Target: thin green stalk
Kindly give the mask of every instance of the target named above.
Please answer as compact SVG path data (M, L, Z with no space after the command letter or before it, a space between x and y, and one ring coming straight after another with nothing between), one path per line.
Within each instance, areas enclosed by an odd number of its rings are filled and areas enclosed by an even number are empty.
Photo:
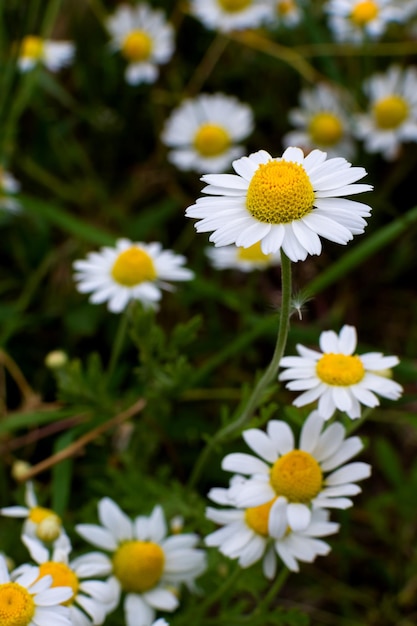
M194 612L194 620L197 615L204 615L210 607L214 605L217 601L221 599L224 594L233 586L240 575L242 570L240 566L237 566L233 572L226 578L222 585L216 588L216 590L204 600Z
M262 600L258 604L256 608L253 612L249 617L253 617L260 614L268 609L270 605L273 601L278 595L282 587L285 583L290 573L290 571L285 567L284 567Z
M122 313L116 333L107 369L106 376L107 384L110 381L117 363L121 354L126 337L128 325L131 315L131 307L129 304L123 313Z
M269 365L255 387L246 405L240 414L237 419L228 424L217 432L207 444L197 460L190 478L189 485L191 488L197 483L208 460L214 448L221 442L245 426L261 403L265 390L277 375L280 361L284 353L287 340L291 310L291 262L282 250L281 253L281 269L282 291L282 299L278 332L275 348L271 361Z

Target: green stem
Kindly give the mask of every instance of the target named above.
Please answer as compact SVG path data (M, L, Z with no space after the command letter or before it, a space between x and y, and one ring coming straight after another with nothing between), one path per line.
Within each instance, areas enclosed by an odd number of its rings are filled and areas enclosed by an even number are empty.
M252 616L257 615L269 608L269 606L279 593L282 587L285 583L289 575L290 571L285 567L284 567L272 585L267 593L264 597L258 604L255 610L253 611Z
M107 385L112 378L113 373L122 351L124 342L126 337L129 320L130 320L131 306L132 303L130 303L122 314L119 323L113 344L106 375Z
M234 584L240 575L242 570L240 566L235 568L235 569L217 589L201 603L195 613L195 614L202 615L222 597Z
M291 262L282 250L281 253L281 269L282 291L282 299L278 332L275 348L271 361L264 373L256 385L246 405L236 420L228 424L217 432L207 444L197 460L190 478L189 486L193 488L198 481L207 462L213 450L218 444L226 439L232 434L241 429L250 419L255 411L261 403L264 392L271 382L276 378L280 361L284 353L288 334L291 309Z

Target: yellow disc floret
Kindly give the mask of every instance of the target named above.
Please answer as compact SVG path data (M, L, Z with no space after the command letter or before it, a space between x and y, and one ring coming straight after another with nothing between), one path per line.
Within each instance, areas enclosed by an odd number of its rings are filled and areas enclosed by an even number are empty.
M52 582L51 587L70 587L74 594L66 601L61 603L64 605L68 605L72 604L73 600L77 593L79 588L79 581L77 577L70 567L64 563L48 561L43 563L39 566L39 578L48 575L52 576Z
M327 353L322 356L316 365L316 372L318 377L326 384L334 386L349 386L359 383L365 375L365 370L362 362L359 356L355 355L350 355Z
M137 30L131 32L127 35L122 43L121 50L122 53L127 60L134 63L148 60L151 54L153 45L152 40L148 34L143 31Z
M252 0L217 0L222 9L228 12L237 12L242 10L246 8L252 4Z
M370 0L363 0L355 5L351 14L351 19L357 26L362 27L366 26L370 22L378 17L379 10L377 2Z
M136 247L131 247L119 254L112 268L111 275L116 282L124 286L132 287L143 282L156 280L156 270L152 259L147 252L140 248Z
M321 490L323 481L322 472L318 462L311 454L301 450L293 450L280 457L272 466L270 479L273 487L278 496L285 496L290 502L307 503L313 499Z
M29 35L24 37L21 43L20 53L20 57L34 60L38 60L42 58L44 48L43 41L40 37Z
M35 604L32 595L22 586L14 582L0 584L0 622L1 626L28 626L31 622L35 612Z
M403 98L398 95L390 95L376 102L373 107L373 112L376 124L380 129L387 130L392 130L397 128L408 118L409 108L407 103Z
M43 541L53 541L59 536L62 526L62 522L60 518L53 510L39 506L35 506L29 510L28 520L34 523L36 526L35 532L39 539Z
M277 500L274 497L272 500L264 504L255 507L251 507L245 510L245 520L248 526L254 530L258 534L265 537L269 536L268 528L269 514L273 504Z
M343 133L343 126L341 121L334 113L328 112L321 112L314 115L311 119L308 126L308 130L312 140L315 144L323 146L333 146L341 140Z
M162 548L157 544L152 542L138 541L127 541L120 545L113 557L113 572L121 584L122 588L127 592L136 593L143 593L155 587L163 574L165 558Z
M272 160L265 164L261 164L255 172L250 182L247 194L246 207L253 217L259 221L272 224L285 224L302 218L312 211L315 194L309 178L303 167L299 164L282 160L278 161Z
M238 259L242 261L246 261L256 263L268 263L268 262L272 256L271 254L263 254L261 247L261 242L257 242L254 244L246 248L240 247L238 248L237 255Z
M214 157L223 154L229 147L231 142L228 132L220 125L209 123L205 123L200 126L194 137L194 147L201 156L206 157Z
M289 14L293 11L295 10L296 6L293 0L280 0L276 3L276 7L277 13L281 16L285 16Z

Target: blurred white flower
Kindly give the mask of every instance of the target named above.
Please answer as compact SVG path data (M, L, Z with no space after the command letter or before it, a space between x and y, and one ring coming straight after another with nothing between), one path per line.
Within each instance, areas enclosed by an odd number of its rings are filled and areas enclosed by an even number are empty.
M239 102L236 98L219 93L215 94L202 94L192 99L187 99L176 109L172 112L165 124L161 137L162 141L173 150L169 152L168 159L181 170L193 170L200 172L220 173L230 168L232 161L242 155L245 150L235 144L246 138L253 131L253 116L250 107Z
M191 0L190 10L191 14L201 21L206 28L227 32L235 30L250 29L258 28L261 24L271 19L273 15L273 8L269 0Z
M23 72L30 70L39 63L43 65L52 72L55 72L71 63L73 59L75 49L74 44L68 41L57 41L47 40L35 35L26 35L19 44L18 67Z

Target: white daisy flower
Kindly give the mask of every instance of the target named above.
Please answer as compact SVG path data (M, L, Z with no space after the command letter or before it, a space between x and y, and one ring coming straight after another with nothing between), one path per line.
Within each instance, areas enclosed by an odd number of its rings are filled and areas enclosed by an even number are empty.
M189 588L193 588L194 580L206 569L205 552L195 548L199 538L193 534L178 534L167 537L167 526L161 506L156 506L149 517L141 516L132 521L110 498L104 498L99 502L98 509L101 526L80 523L75 530L86 540L95 546L110 552L113 566L113 574L120 592L125 592L124 609L127 626L149 626L155 618L155 610L174 612L179 604L177 594L173 592L181 583L185 583Z
M323 83L309 89L302 90L300 96L300 107L289 111L289 118L296 130L289 132L283 137L283 141L286 146L297 145L308 151L314 148L319 148L327 151L328 156L337 156L342 155L346 158L352 157L354 150L354 144L351 137L349 118L346 107L347 96L340 90Z
M234 484L229 490L230 503L240 508L255 507L277 499L276 507L280 508L281 523L295 531L305 531L312 519L312 510L319 508L335 508L344 509L353 505L352 501L345 496L357 495L361 490L354 482L370 476L370 466L362 461L342 465L361 450L363 445L358 437L345 438L345 428L339 423L333 423L323 431L324 420L316 410L306 420L301 430L299 448L295 448L294 436L287 422L272 420L267 423L267 434L258 429L249 429L243 432L243 437L248 446L261 458L244 453L232 453L223 458L222 469L250 477L246 481Z
M26 35L19 44L18 68L23 72L29 71L39 63L43 65L50 71L55 72L69 65L73 59L75 48L73 43L66 41L55 41L47 40L35 35Z
M329 14L329 26L336 41L359 44L368 39L375 40L380 38L385 32L388 24L392 22L398 21L398 9L394 0L329 0L324 10Z
M273 11L273 16L268 26L276 27L277 26L283 26L287 28L294 28L303 20L303 13L301 9L299 0L271 0Z
M355 327L344 325L338 335L333 331L325 331L320 334L319 344L322 352L315 351L298 344L297 351L300 356L283 357L280 362L280 367L288 368L278 376L280 381L291 381L285 385L289 389L304 392L294 400L293 405L300 407L318 400L318 410L323 419L329 419L337 409L346 413L352 419L360 418L362 404L371 408L380 404L377 395L393 400L399 399L403 389L401 385L387 378L386 371L399 363L397 356L384 356L380 353L375 352L359 355L355 353L357 345L357 336Z
M105 581L95 579L110 574L112 569L111 563L107 556L97 552L86 554L70 561L71 545L69 538L63 533L55 542L52 550L48 549L38 540L24 534L21 539L28 549L32 558L39 566L40 576L49 576L53 579L51 587L69 587L72 592L72 596L65 601L65 605L69 607L70 617L72 626L92 626L103 624L106 617L117 606L119 598L119 588L113 577ZM24 565L15 570L20 574L25 573L32 566Z
M166 20L163 11L152 9L148 4L140 3L134 7L124 4L120 5L112 16L108 18L106 26L112 38L110 45L114 51L119 51L128 63L125 73L125 80L131 85L137 85L141 83L153 83L157 79L159 72L158 66L169 62L174 50L174 29Z
M0 167L0 208L12 213L18 212L21 208L21 206L17 200L12 197L20 191L20 184L11 173Z
M23 574L17 574L13 573L9 575L4 557L0 554L0 618L1 626L72 626L68 608L60 605L71 597L72 591L69 587L59 587L51 588L51 576L40 576L40 571L38 567L29 566Z
M277 574L277 554L291 571L299 571L297 560L311 563L319 555L328 555L331 546L318 538L338 532L339 524L329 522L329 512L319 509L312 511L310 523L303 531L295 531L288 528L286 522L284 499L276 497L267 503L245 509L232 508L219 510L211 507L206 508L206 517L223 527L205 537L206 545L218 548L221 553L230 558L237 559L240 567L247 568L262 559L262 569L266 578L273 579ZM208 495L218 504L230 506L230 500L227 489L213 489Z
M274 158L267 152L262 150L233 162L233 167L237 175L231 174L204 175L201 179L209 185L202 190L209 196L198 199L186 212L186 216L200 220L196 225L197 232L214 231L209 239L217 246L233 244L246 248L260 241L263 253L270 254L282 249L292 261L305 260L308 254L320 254L322 246L319 235L342 245L353 239L353 235L362 233L366 224L364 218L370 215L370 207L364 204L345 199L339 196L356 194L373 189L369 184L351 184L366 175L365 168L353 167L343 158L326 159L326 153L315 149L305 157L301 149L289 146L280 158Z
M220 248L212 247L206 249L206 253L213 267L220 270L227 269L233 269L245 272L250 272L254 270L261 270L276 265L280 265L280 254L276 253L267 255L262 252L260 243L258 242L247 248L239 247L234 245L221 247Z
M226 32L237 30L258 28L261 24L271 18L273 10L268 0L191 0L190 10L191 14L201 21L206 28Z
M194 170L200 172L218 173L227 170L231 166L232 161L243 154L243 148L234 144L246 138L253 131L253 116L250 108L233 97L218 93L216 94L202 94L195 98L185 100L171 115L166 122L161 137L162 141L168 146L175 149L168 153L168 159L181 170Z
M0 509L0 515L16 518L25 518L23 530L24 534L38 537L41 541L50 542L58 538L62 531L62 522L59 516L53 510L39 506L34 490L33 483L29 480L26 484L25 497L26 506L16 506L4 507Z
M89 253L86 260L79 260L74 262L75 276L78 291L82 293L91 293L90 302L96 304L108 301L108 308L111 312L118 313L124 310L130 301L138 300L147 308L156 308L158 301L162 298L161 289L172 290L173 288L167 281L185 281L193 279L193 272L183 266L186 260L182 255L178 255L169 250L163 250L160 243L134 243L126 239L120 239L116 243L114 248L103 247L100 252Z
M400 149L402 142L417 142L417 70L414 66L403 69L394 65L389 68L386 73L373 75L365 82L364 90L369 100L369 113L357 115L355 119L356 125L355 135L364 141L365 149L372 153L381 153L386 160L393 160L399 156Z

